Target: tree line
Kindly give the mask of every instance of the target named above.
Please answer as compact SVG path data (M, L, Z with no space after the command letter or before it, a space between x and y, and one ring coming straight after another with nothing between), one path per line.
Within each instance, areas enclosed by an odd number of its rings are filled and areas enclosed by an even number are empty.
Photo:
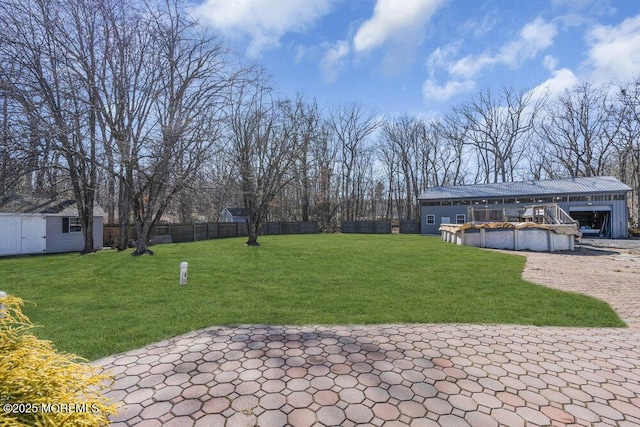
M8 0L0 5L0 194L3 201L15 195L76 199L87 253L93 249L93 210L96 203L105 208L108 223L120 223L119 249L128 247L126 228L133 223L136 231L136 255L151 252L147 246L153 226L168 218L179 221L215 220L222 208L243 206L247 208L249 244L257 244L257 231L264 221L317 220L323 230L335 229L342 219L418 219L417 195L426 188L435 186L551 178L614 175L634 189L630 208L636 224L640 213L640 78L598 86L585 81L558 96L507 87L485 89L440 116L427 119L405 114L385 118L355 102L324 107L308 96L283 97L265 70L244 64L228 52L221 40L200 27L175 0L158 3L123 0Z

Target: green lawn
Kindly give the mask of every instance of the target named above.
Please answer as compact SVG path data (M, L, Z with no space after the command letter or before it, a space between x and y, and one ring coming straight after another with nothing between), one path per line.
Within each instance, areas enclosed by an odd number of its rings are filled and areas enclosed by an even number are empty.
M625 325L606 303L586 296L561 292L532 284L520 279L526 258L445 243L436 238L413 235L361 235L320 234L292 236L265 236L260 238L261 247L245 247L243 238L154 246L155 255L138 257L110 250L84 256L72 254L0 259L1 289L29 301L24 310L34 323L44 326L38 330L39 337L52 340L59 349L94 359L209 326L225 324L327 324L436 323L440 322L620 327ZM178 286L180 261L189 261L188 285Z

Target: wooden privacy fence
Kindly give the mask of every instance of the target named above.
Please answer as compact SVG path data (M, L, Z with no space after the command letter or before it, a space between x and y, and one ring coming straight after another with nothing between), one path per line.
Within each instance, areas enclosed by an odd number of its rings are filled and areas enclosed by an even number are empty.
M342 221L341 230L342 233L382 234L388 234L392 233L392 222L388 220L383 220L381 221ZM420 234L420 221L411 221L401 220L399 223L399 232L406 234Z
M392 226L391 221L342 221L341 230L342 233L353 233L376 234L388 234L392 233Z
M399 232L402 234L420 234L420 221L415 221L401 220L399 226Z
M175 243L244 236L248 235L246 223L231 223L211 222L209 223L177 224L159 224L152 231L152 242L170 241ZM265 235L290 234L310 234L319 232L318 222L270 222L263 224L260 230L260 234ZM120 225L103 225L103 240L105 246L113 246L118 242ZM136 239L135 228L131 225L128 229L128 239Z

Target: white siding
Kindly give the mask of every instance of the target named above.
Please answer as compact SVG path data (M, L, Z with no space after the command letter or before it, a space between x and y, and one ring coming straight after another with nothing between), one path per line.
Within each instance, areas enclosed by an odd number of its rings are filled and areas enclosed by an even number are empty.
M77 232L63 233L63 217L57 216L49 216L47 219L47 253L76 252L82 251L84 247L84 240L82 232ZM100 250L103 246L103 236L102 217L94 217L94 225L93 229L94 239L94 250Z

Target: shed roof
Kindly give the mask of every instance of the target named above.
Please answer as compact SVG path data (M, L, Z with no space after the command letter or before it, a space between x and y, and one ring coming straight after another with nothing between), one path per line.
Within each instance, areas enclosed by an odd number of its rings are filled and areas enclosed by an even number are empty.
M417 200L484 198L514 196L524 196L566 194L599 193L624 193L633 189L612 176L572 178L565 179L503 183L481 184L454 186L432 187L420 194Z
M77 216L76 200L72 199L53 199L39 198L20 196L15 196L1 200L0 207L0 212L13 213L27 213L50 214L58 216ZM107 215L99 205L94 204L94 216L103 217Z
M246 209L244 208L227 208L224 210L227 210L232 216L237 217L246 217Z

